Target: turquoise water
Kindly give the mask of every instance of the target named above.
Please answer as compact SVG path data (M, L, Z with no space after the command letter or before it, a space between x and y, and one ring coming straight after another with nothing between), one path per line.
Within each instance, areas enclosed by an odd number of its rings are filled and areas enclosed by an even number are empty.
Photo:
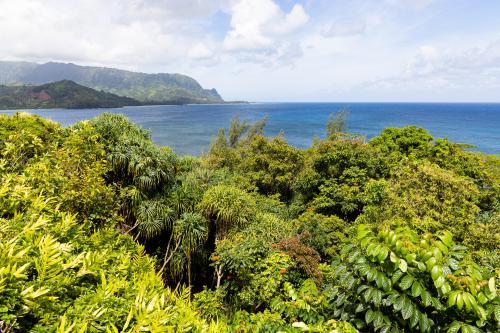
M128 107L119 109L47 110L25 110L53 120L67 126L81 120L92 118L104 112L122 113L138 124L150 130L154 141L161 146L170 146L179 154L197 155L206 150L212 138L222 126L227 128L232 118L239 113L241 118L254 121L267 116L266 134L273 136L283 131L289 143L298 147L308 147L314 136L325 137L325 125L330 113L346 107L349 111L348 126L350 132L362 134L370 138L377 134L385 127L398 127L408 125L417 125L425 128L435 137L446 137L455 142L468 143L476 146L476 150L500 155L500 104L380 103L255 103L257 104L158 106ZM12 113L15 111L0 111L0 113Z

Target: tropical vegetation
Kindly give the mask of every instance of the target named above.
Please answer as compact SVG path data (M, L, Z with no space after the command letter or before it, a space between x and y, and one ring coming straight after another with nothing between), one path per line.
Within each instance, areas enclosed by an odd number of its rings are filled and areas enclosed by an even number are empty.
M298 149L288 144L283 136L264 137L265 119L253 124L234 118L228 130L220 129L207 152L200 157L178 156L170 148L155 146L148 132L121 115L106 113L66 128L26 112L0 116L0 332L420 332L480 333L500 331L500 253L500 159L496 156L467 151L464 146L432 137L426 130L416 127L388 128L370 140L358 135L346 133L346 112L339 112L328 121L326 139L316 139L308 149Z

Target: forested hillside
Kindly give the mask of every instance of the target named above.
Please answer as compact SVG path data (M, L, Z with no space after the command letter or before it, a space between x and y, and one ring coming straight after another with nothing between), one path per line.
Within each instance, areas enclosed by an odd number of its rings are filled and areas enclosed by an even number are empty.
M134 106L142 104L131 98L119 96L110 93L99 91L79 85L72 81L65 80L36 86L0 86L0 109L26 109L49 108L117 108L125 106Z
M126 96L138 100L143 103L185 104L190 103L220 103L224 101L215 89L205 89L194 79L186 75L165 73L151 74L134 72L112 68L81 66L75 64L51 62L43 64L24 62L16 62L0 61L0 84L9 85L17 85L21 84L30 85L37 85L64 80L70 80L87 87L108 92L121 96Z
M387 128L372 140L346 133L344 113L332 117L326 126L327 139L315 141L309 149L292 148L282 136L270 138L263 136L264 120L251 124L235 118L227 131L221 129L206 154L200 157L177 156L170 148L154 146L148 133L120 115L108 114L66 128L33 115L19 113L13 116L0 115L0 332L357 332L499 332L500 298L498 294L500 266L500 158L466 151L445 139L435 139L420 127Z

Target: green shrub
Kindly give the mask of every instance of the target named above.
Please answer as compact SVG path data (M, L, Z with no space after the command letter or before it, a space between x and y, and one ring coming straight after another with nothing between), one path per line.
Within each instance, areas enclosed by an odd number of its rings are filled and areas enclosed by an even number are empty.
M454 243L451 232L442 232L434 235L430 234L421 236L407 229L382 231L375 233L367 226L361 225L358 229L356 238L347 243L341 252L341 256L329 266L325 266L326 285L323 287L329 299L333 316L354 323L358 328L371 331L419 331L424 332L448 330L455 333L460 329L464 332L483 330L490 332L496 331L499 322L500 298L497 292L498 279L491 273L472 263L463 260L467 253L467 249Z

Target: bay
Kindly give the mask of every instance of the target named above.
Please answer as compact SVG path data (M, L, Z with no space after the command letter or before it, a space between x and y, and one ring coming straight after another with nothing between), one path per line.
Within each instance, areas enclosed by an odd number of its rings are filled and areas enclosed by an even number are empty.
M267 116L266 135L274 136L283 131L288 143L301 148L309 147L314 137L324 138L325 132L325 125L330 114L341 109L347 109L349 113L347 125L349 132L366 135L368 139L378 134L384 127L398 127L413 125L425 128L436 138L445 137L455 142L471 144L475 146L472 150L477 150L487 153L500 155L500 104L476 103L255 103L247 104L156 106L127 107L116 109L80 109L76 110L56 109L32 110L0 111L0 113L11 114L17 111L25 111L36 114L68 126L78 121L92 118L104 112L122 113L134 122L151 131L152 139L159 145L172 147L176 153L183 155L197 155L207 150L212 138L216 135L219 128L227 128L232 118L239 114L242 119L255 121Z

